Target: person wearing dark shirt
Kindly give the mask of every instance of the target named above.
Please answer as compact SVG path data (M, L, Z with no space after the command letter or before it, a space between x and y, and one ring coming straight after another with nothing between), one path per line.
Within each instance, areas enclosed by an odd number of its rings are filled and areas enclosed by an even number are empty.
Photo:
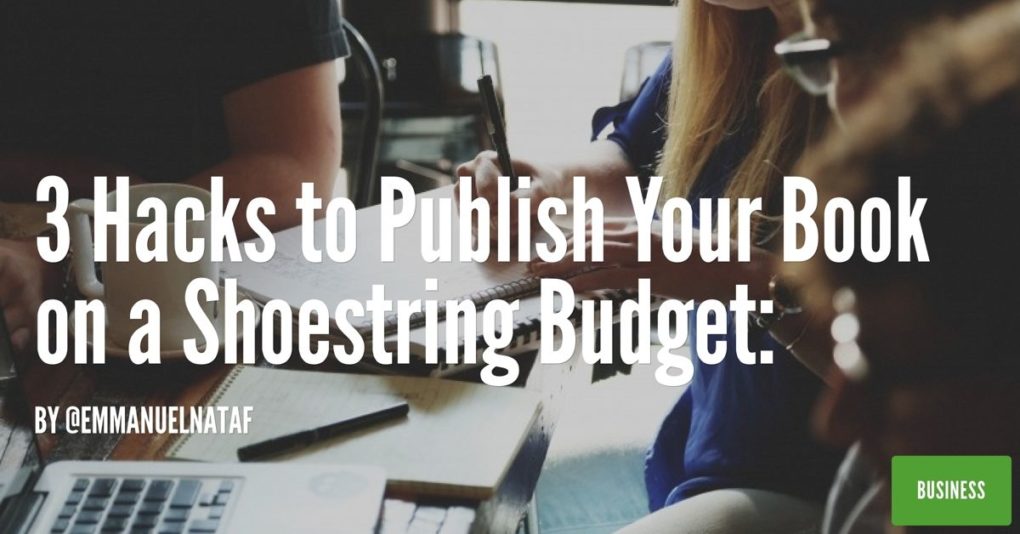
M856 443L831 491L824 534L907 532L1016 532L1008 517L996 527L896 529L892 524L890 478L894 458L945 457L1005 458L997 472L1016 481L1016 463L1007 461L1020 450L1020 390L1015 328L1020 320L1020 308L1011 305L1020 288L1010 243L1015 221L1015 200L1020 194L1016 173L1020 160L1014 141L1020 117L1020 63L1020 4L1008 1L966 3L930 1L883 6L881 16L886 35L874 24L865 24L868 38L887 37L876 47L858 47L838 65L840 81L856 75L851 67L869 56L889 62L873 76L874 84L856 100L841 98L844 128L823 141L798 167L798 175L816 177L820 204L836 198L849 202L855 211L877 199L895 203L901 175L910 175L912 197L928 199L923 214L925 245L931 262L869 261L857 253L838 264L819 255L806 263L786 266L817 298L811 300L817 316L826 318L837 341L828 389L818 404L816 422L819 433L835 443ZM854 36L853 18L869 22L877 16L876 0L842 5L838 20L820 18L818 37L835 41ZM1008 512L1010 483L1006 481L999 496ZM993 499L992 494L973 495L964 484L961 498ZM832 223L815 214L819 228ZM950 497L935 506L956 504Z
M181 182L207 187L212 176L223 176L225 196L241 199L235 223L240 237L251 235L243 214L245 203L263 196L276 202L277 214L264 220L272 230L292 226L300 221L294 202L303 182L314 182L317 196L331 198L340 163L341 128L336 60L349 54L335 0L198 0L117 2L112 0L57 1L0 0L0 201L34 200L37 181L50 174L67 179L73 197L92 196L93 176L129 175L135 182ZM27 343L40 299L49 293L52 266L44 265L35 253L33 243L0 240L0 297L16 346Z

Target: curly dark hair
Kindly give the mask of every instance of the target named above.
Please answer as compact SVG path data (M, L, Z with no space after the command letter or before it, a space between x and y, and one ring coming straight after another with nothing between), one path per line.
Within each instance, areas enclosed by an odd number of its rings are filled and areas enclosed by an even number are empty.
M831 132L800 164L796 175L811 177L819 190L819 202L838 197L848 198L859 209L868 198L880 196L895 207L899 176L912 176L912 196L928 199L921 221L931 262L898 262L895 253L883 263L869 263L858 253L847 263L835 264L818 256L805 267L789 267L807 283L818 307L829 305L825 298L841 285L876 291L895 285L912 284L923 297L926 310L939 322L959 330L968 343L980 342L983 350L1015 354L1015 331L1020 322L1020 273L1014 260L1017 256L1017 215L1020 205L1020 2L1009 2L987 8L958 23L941 22L921 32L905 46L901 59L870 97L847 120L846 132Z
M854 46L861 53L868 55L882 55L895 48L905 35L939 18L958 19L981 8L985 5L1004 0L809 0L811 17L822 31Z

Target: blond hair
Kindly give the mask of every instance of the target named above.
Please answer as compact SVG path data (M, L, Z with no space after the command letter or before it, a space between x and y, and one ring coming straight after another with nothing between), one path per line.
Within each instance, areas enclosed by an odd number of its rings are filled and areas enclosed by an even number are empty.
M675 48L668 116L668 134L659 170L665 181L664 194L670 196L687 196L717 148L729 137L746 128L754 129L755 136L745 157L735 168L724 195L729 198L763 198L767 213L774 211L773 193L786 171L790 170L814 135L824 113L824 104L806 94L777 66L772 49L779 36L775 16L767 10L739 11L713 5L701 0L686 0L681 6L681 24Z

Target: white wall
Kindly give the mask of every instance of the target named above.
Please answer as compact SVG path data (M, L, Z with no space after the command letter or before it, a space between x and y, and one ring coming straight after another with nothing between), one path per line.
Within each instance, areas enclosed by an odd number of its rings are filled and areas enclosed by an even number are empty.
M498 45L507 106L509 137L513 156L550 160L573 147L587 142L590 132L590 118L596 108L618 102L625 52L630 46L649 41L671 41L677 29L676 7L664 7L494 0L466 0L461 3L461 25L463 33L491 40Z

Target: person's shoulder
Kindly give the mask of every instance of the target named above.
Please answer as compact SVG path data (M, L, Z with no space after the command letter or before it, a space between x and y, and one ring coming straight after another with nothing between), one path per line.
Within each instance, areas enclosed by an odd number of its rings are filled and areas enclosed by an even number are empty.
M231 19L273 21L286 27L298 22L311 27L339 29L341 19L338 0L217 0L203 5L200 9L212 9Z
M339 13L339 5L336 0L216 0L216 22L210 27L214 54L218 50L220 55L214 63L213 75L222 81L220 85L224 93L285 72L346 57L350 51Z
M664 82L668 86L669 82L671 81L673 69L673 54L671 49L670 51L665 57L652 75L653 79L657 80L660 84Z

